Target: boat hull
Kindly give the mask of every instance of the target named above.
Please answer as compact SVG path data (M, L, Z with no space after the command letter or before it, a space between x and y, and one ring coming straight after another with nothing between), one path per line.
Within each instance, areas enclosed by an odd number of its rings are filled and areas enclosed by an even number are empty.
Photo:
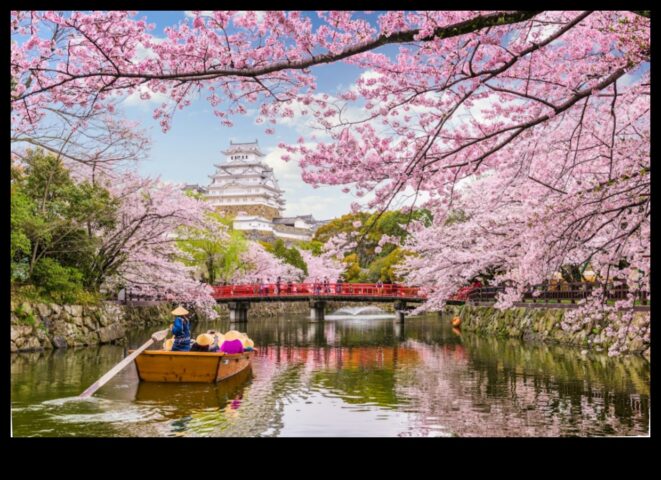
M154 350L146 350L134 360L140 381L151 382L184 383L182 382L205 383L218 382L233 376L250 366L255 351L233 354L201 352L178 352Z

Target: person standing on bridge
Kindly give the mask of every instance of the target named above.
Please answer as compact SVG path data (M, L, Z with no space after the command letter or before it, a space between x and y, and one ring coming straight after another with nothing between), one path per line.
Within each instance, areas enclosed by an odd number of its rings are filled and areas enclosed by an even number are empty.
M275 291L276 295L279 295L281 290L281 277L279 276L278 275L275 286Z
M342 286L343 282L342 277L339 277L336 281L336 292L337 294L341 294L342 292Z
M324 277L323 283L324 289L324 293L329 294L330 292L330 286L329 282L328 277Z
M190 313L180 305L170 313L176 316L172 328L172 332L174 336L174 341L172 347L172 351L190 351L191 346L190 323L186 316Z

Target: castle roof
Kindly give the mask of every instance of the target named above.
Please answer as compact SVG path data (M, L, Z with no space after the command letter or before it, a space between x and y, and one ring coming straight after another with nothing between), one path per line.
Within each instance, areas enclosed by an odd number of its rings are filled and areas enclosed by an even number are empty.
M261 157L265 156L259 148L257 139L253 142L237 143L230 141L230 147L226 150L221 152L226 155L231 155L239 153L249 153L254 154Z

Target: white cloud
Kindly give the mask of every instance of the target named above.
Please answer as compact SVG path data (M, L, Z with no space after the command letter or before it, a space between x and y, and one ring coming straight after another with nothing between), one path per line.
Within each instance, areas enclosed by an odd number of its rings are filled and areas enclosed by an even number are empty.
M210 17L213 15L213 11L202 11L201 10L200 15L206 17ZM194 11L185 11L184 13L186 17L193 18L197 17L196 16L193 12Z
M146 85L140 85L136 91L129 95L123 100L122 104L128 107L138 107L146 109L152 109L157 104L159 105L163 103L169 104L174 101L166 94L162 93L153 93ZM140 95L147 92L150 94L150 98L146 100L141 99Z
M276 178L281 188L287 190L287 187L294 187L303 182L301 175L301 169L296 160L291 160L287 162L281 159L282 156L288 154L286 150L276 147L263 158L264 163L273 168Z
M262 23L266 15L266 11L252 11L255 13L256 17L258 23ZM235 18L239 19L244 17L248 12L249 11L239 11L235 13Z
M302 178L302 171L296 155L291 155L292 159L287 162L281 159L282 155L289 154L286 150L276 147L264 156L263 161L273 169L279 186L284 192L284 197L287 202L285 206L285 216L291 216L312 214L317 220L334 218L349 212L351 202L355 201L355 197L340 191L344 187L332 186L320 187L316 189L304 182ZM307 147L312 148L314 144L306 143Z
M158 55L150 48L146 47L140 42L137 47L136 53L133 59L140 62L146 59L157 59ZM167 38L156 37L152 36L151 41L153 43L159 44L165 41Z
M369 81L370 79L379 80L384 75L376 71L371 69L367 70L360 75L357 81L360 80L363 82ZM367 85L364 83L362 83L362 88L366 90L370 91L378 87L378 84L371 85ZM357 82L349 86L349 90L355 93L359 93Z
M266 11L252 11L256 16L257 23L262 23L266 16ZM241 19L250 11L237 11L233 14L233 18L237 20ZM201 11L199 16L206 17L213 17L214 11ZM184 15L189 18L194 18L197 16L191 11L185 11Z

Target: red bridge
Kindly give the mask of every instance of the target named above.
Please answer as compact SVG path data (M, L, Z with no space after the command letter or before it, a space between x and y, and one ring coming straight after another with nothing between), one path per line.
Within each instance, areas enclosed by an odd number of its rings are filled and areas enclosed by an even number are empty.
M420 293L418 287L411 287L394 284L385 284L381 286L376 284L354 283L331 284L313 283L282 283L278 285L272 284L254 284L215 286L213 295L218 303L227 303L230 309L230 321L247 321L247 311L251 302L310 301L311 319L323 321L326 302L331 301L395 302L395 308L398 312L402 321L408 307L406 303L420 303L425 301L427 297Z
M385 284L380 287L376 284L358 283L327 284L297 283L293 284L281 283L279 286L275 284L251 284L220 286L214 286L214 298L219 302L226 302L237 298L255 301L276 301L301 300L313 297L335 297L339 299L352 298L369 301L373 298L386 301L395 300L404 298L411 301L424 301L427 297L419 293L419 288L403 286L396 284Z

